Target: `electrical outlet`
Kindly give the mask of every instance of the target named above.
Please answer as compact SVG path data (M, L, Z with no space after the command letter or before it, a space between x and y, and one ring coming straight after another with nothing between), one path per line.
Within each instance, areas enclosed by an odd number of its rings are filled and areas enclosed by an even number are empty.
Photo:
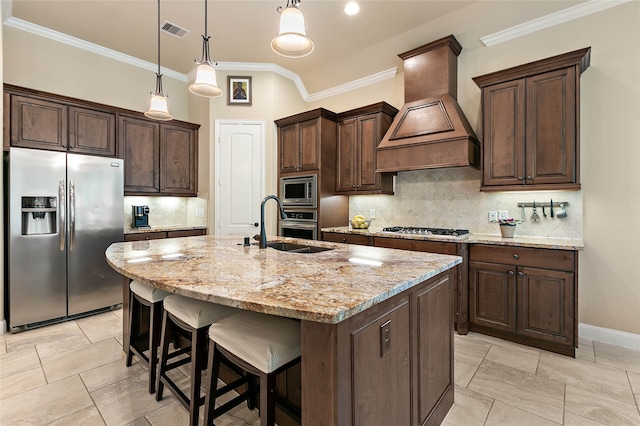
M390 332L391 320L388 320L380 326L380 357L383 357L386 352L390 349L391 345L391 334Z
M375 219L376 215L376 210L374 209L370 209L369 215L370 217L370 219Z
M497 212L495 211L489 211L489 222L493 222L497 221L498 217Z
M196 209L196 217L202 218L205 217L205 209L201 208L197 208L199 209Z
M501 211L498 211L498 219L508 219L508 211L503 210L499 210Z

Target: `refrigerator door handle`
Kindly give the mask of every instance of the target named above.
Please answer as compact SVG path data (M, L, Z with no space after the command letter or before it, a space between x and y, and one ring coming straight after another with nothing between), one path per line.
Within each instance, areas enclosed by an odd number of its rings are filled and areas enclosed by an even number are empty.
M66 228L65 215L65 184L64 180L59 180L59 198L58 203L59 209L58 216L59 238L59 251L65 251Z
M69 249L71 252L74 248L75 242L75 188L74 184L71 179L69 182L69 218L70 222L69 237Z

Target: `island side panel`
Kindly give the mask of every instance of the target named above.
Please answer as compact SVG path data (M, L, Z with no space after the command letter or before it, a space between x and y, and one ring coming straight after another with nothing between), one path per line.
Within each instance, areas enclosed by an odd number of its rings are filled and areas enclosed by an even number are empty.
M393 413L393 425L421 425L421 419L431 426L440 423L453 403L453 321L451 311L455 268L413 287L338 324L324 324L302 320L302 424L316 426L383 426L389 424L388 413ZM422 414L418 414L418 392L428 403L423 403ZM385 349L385 331L390 332L390 346Z
M445 417L453 403L454 393L454 379L453 360L451 356L453 352L453 323L451 298L453 294L454 281L447 276L443 276L440 280L417 291L416 298L417 327L416 364L417 393L415 395L417 399L417 425L439 425ZM444 350L434 350L434 348L444 348Z

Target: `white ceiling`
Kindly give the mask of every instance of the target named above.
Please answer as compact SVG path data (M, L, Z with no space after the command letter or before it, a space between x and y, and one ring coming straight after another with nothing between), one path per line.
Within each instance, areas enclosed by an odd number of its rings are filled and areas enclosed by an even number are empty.
M300 76L309 90L323 90L397 66L402 66L397 54L453 33L466 49L481 46L479 37L579 4L585 0L551 0L547 1L525 0L488 0L474 1L452 0L403 1L399 0L383 1L360 0L361 12L353 17L342 12L346 1L322 0L303 0L299 5L306 18L307 33L314 41L316 48L310 56L299 59L282 58L271 51L270 43L277 31L279 15L275 8L286 5L286 0L232 1L208 0L208 32L211 37L211 56L218 61L276 64ZM157 0L3 0L4 7L15 18L72 36L155 64L157 53ZM161 62L163 67L185 74L194 68L194 59L201 56L204 27L204 0L161 0L161 18L191 31L183 40L163 33L161 39ZM487 11L471 22L457 22L456 15L465 16L478 11ZM443 20L449 23L444 31L438 27ZM345 72L335 72L336 66Z

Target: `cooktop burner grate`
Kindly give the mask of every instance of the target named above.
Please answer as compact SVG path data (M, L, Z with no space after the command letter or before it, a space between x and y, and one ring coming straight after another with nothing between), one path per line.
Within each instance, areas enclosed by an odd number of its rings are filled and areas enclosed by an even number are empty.
M406 234L427 235L438 235L455 236L459 236L464 235L469 233L469 231L465 229L434 228L420 227L413 227L396 226L392 227L387 227L383 228L383 231L388 232L393 232Z

